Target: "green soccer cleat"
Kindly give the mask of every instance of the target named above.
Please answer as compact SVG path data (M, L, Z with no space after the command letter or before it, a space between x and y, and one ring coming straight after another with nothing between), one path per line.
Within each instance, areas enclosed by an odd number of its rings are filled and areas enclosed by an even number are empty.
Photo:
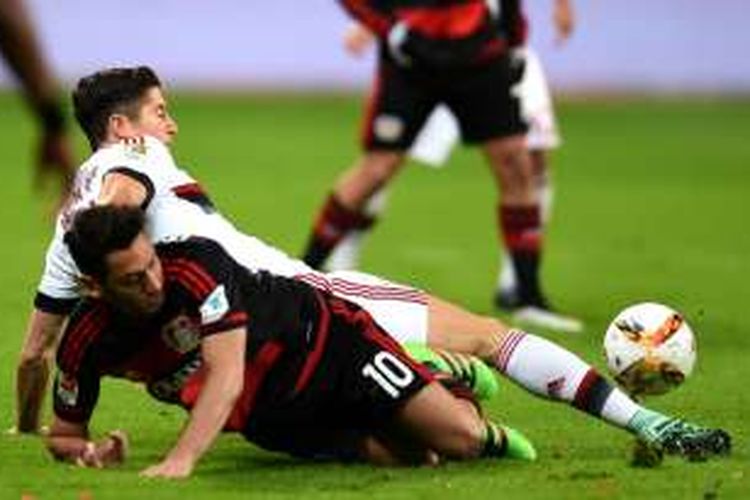
M404 347L408 354L418 361L436 370L447 373L464 383L471 389L477 399L486 400L495 395L499 390L498 382L493 372L485 363L475 356L441 350L434 350L422 344L408 343Z
M537 457L536 449L529 439L516 429L503 425L496 424L489 421L485 421L485 443L481 455L484 457L505 458L528 461L535 461Z
M703 461L713 456L728 455L731 451L731 437L725 430L701 427L684 421L680 419L661 416L646 419L640 426L636 424L638 436L649 444L663 450L665 454L678 455L690 461Z
M506 457L514 459L529 461L535 461L537 458L537 453L535 447L529 439L519 431L513 428L506 426L500 426L505 435L506 443Z

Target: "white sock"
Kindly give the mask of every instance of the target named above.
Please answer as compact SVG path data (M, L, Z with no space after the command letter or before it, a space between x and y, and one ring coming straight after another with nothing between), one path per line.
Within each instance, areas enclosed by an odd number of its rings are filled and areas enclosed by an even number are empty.
M361 230L353 230L348 233L337 245L327 260L325 266L328 271L338 271L359 269L359 265L363 238L366 232Z
M504 248L501 253L499 265L500 270L498 274L497 283L497 290L516 290L517 282L515 271L511 257Z
M499 371L524 388L536 394L549 399L567 402L579 409L598 417L618 427L631 429L631 422L636 415L644 409L625 394L607 381L590 366L573 353L543 338L517 330L510 330L499 344L492 363Z

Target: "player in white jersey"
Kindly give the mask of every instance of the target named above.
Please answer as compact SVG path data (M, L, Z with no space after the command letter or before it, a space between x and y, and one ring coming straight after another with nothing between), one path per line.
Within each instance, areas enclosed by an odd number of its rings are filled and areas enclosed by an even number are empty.
M76 284L80 275L60 238L77 210L96 204L109 203L143 207L150 237L162 242L196 235L213 239L245 267L297 278L359 304L393 337L400 341L417 340L434 347L476 354L499 371L529 391L552 400L562 401L636 434L654 444L680 454L685 449L706 448L717 432L693 426L641 407L609 383L590 366L570 352L542 338L507 327L494 318L478 316L421 291L355 272L344 276L319 274L254 238L242 234L216 212L205 194L190 176L176 166L166 145L170 143L178 129L170 116L158 78L149 67L109 69L81 79L74 94L75 114L96 153L79 169L69 204L62 209L31 319L18 371L18 431L35 433L39 428L39 409L46 387L49 361L54 353L60 330L78 295ZM708 453L728 452L729 442L721 433L721 447ZM134 288L151 286L137 281L127 284ZM676 446L688 439L692 447Z
M536 53L529 46L515 49L515 56L523 66L523 75L515 89L520 100L522 116L528 125L526 141L532 161L535 182L541 207L542 224L546 225L549 219L553 197L553 191L548 172L548 152L558 147L561 142L549 88L541 63ZM440 104L431 114L409 150L409 157L424 165L439 168L445 165L451 152L458 143L461 137L458 122L446 105ZM507 250L503 249L500 259L494 301L499 308L514 311L513 319L563 331L579 331L582 327L580 321L539 308L519 307L518 286L516 273ZM326 268L330 270L354 269L359 268L359 259L364 238L373 227L372 223L352 231L337 245L328 259ZM555 0L554 21L559 43L572 34L574 18L572 6L568 0ZM367 29L358 24L353 24L344 36L344 47L354 55L359 57L374 39ZM386 188L382 188L370 198L364 209L365 216L374 223L385 208L388 193Z
M46 267L38 290L37 301L41 306L57 304L64 309L67 301L76 302L80 294L77 279L80 274L63 240L74 214L97 203L110 174L124 175L146 186L145 200L141 203L148 221L147 233L153 242L166 242L196 235L217 241L241 264L252 271L267 270L276 275L298 278L362 305L399 341L424 343L426 339L425 294L418 290L389 282L376 277L354 272L339 272L326 275L311 269L301 261L294 259L254 237L241 232L214 208L209 198L194 178L176 165L168 148L156 138L147 136L134 141L119 142L101 147L79 168L70 202L60 213L52 242L47 252Z

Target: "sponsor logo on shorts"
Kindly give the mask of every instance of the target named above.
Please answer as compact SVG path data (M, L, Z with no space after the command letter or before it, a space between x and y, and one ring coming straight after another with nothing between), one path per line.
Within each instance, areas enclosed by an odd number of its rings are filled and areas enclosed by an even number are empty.
M78 392L78 384L76 379L72 376L62 372L58 381L57 388L57 397L67 406L74 406L77 404Z
M401 138L404 131L404 126L403 121L398 117L393 115L383 114L377 117L374 122L374 135L380 140L388 142L394 142Z

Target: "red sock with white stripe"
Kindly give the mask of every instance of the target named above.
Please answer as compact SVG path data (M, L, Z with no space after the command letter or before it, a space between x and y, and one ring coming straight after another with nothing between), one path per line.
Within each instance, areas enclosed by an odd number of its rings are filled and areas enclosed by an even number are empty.
M500 341L493 359L494 366L502 373L521 386L536 394L549 399L567 402L580 410L601 418L619 427L630 429L633 417L644 409L601 376L597 371L574 354L560 346L540 337L517 330L510 330Z
M500 204L497 211L499 228L506 248L511 257L517 280L517 286L520 300L523 305L530 305L545 306L539 283L539 272L542 241L542 228L540 206L508 205Z
M347 208L336 198L335 194L331 194L327 199L317 218L311 235L304 253L303 261L313 268L319 269L339 242L353 230L364 230L372 226L374 218L358 211Z

